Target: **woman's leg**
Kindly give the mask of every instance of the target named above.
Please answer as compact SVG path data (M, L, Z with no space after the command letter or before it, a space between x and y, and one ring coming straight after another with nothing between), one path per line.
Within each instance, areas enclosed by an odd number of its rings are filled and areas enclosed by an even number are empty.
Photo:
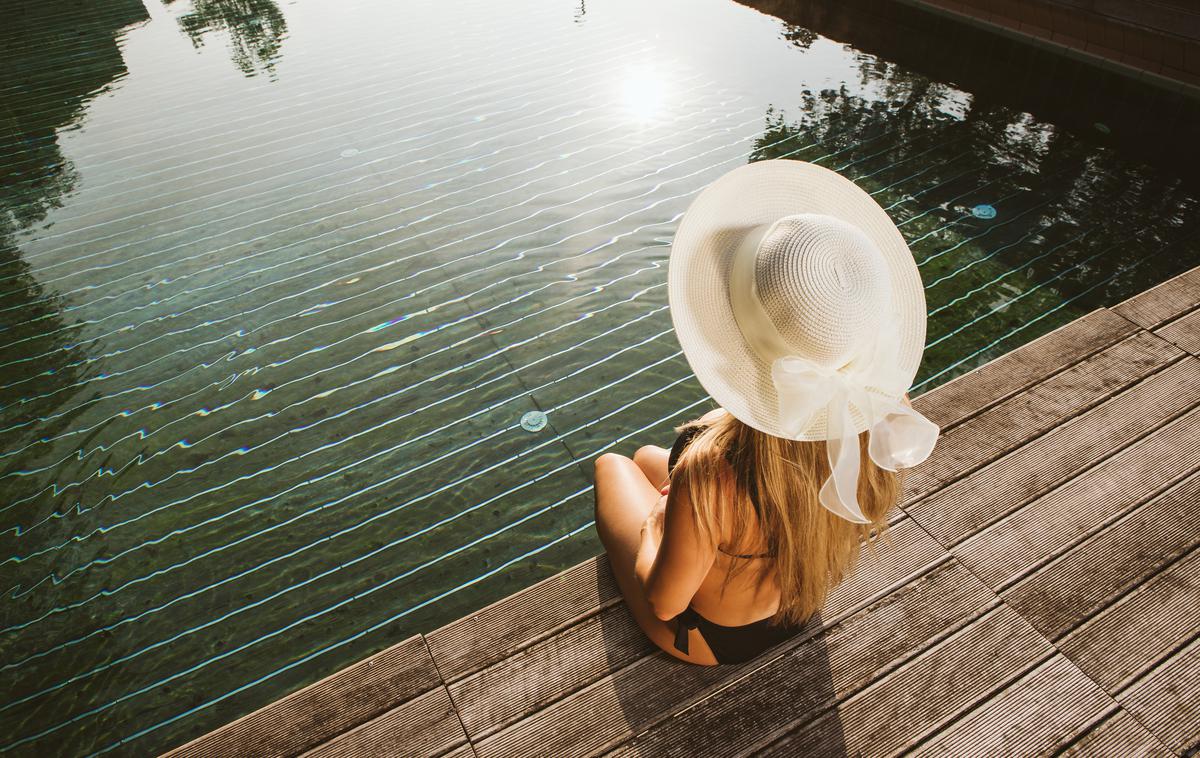
M637 463L625 456L607 452L595 461L595 517L597 530L604 545L617 582L632 616L648 637L666 652L684 661L705 665L715 665L716 661L699 631L695 629L689 630L689 646L690 654L686 655L674 648L674 625L654 615L634 570L642 525L660 496Z
M660 489L668 481L668 462L670 453L668 449L653 445L646 445L637 450L633 458L648 480L656 489Z

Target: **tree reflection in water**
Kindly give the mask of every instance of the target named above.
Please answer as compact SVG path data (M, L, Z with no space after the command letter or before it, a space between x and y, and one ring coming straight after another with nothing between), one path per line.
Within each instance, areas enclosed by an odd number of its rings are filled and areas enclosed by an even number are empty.
M197 49L203 46L205 37L216 32L225 32L228 38L228 45L233 62L245 75L250 76L265 72L273 76L287 30L286 18L274 0L193 0L192 10L178 17L179 25Z
M68 23L72 44L61 44L63 8L53 3L22 3L19 10L1 8L4 30L0 39L0 141L0 273L0 383L10 387L0 390L0 426L6 427L44 417L70 396L57 391L84 380L86 345L77 344L78 333L63 315L63 302L40 285L19 248L20 237L42 224L76 187L79 179L75 166L61 152L59 133L82 126L87 105L129 74L117 42L118 30L150 18L139 0L109 0L75 8ZM71 423L69 415L38 425L38 434L53 435Z

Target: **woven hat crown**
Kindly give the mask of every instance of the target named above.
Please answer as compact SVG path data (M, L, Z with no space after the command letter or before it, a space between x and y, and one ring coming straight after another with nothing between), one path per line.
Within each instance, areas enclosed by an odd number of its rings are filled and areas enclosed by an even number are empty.
M755 290L765 312L794 352L827 367L838 368L863 356L864 347L871 345L883 319L890 313L891 279L883 254L859 228L830 215L805 213L782 217L767 230L758 244L754 270Z

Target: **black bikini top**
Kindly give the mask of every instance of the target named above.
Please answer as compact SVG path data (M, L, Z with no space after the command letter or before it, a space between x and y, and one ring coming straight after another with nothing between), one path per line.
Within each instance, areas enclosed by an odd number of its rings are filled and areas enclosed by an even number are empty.
M677 437L670 452L668 460L668 475L672 472L678 459L692 438L708 427L700 426L693 426L682 431ZM769 552L753 554L735 554L722 550L718 547L719 551L733 557L748 559L774 557L774 553ZM755 482L751 478L749 486L750 497L756 509L761 512L758 502ZM730 455L730 451L726 451L726 459L732 466L732 459Z

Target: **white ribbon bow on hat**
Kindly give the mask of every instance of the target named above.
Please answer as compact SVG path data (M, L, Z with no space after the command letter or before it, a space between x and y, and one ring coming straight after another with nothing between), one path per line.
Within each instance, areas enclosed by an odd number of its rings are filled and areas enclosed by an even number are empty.
M834 514L856 523L869 523L857 501L857 485L860 472L860 450L850 410L851 403L866 417L869 434L868 454L877 465L890 471L917 465L930 456L941 428L902 401L906 378L898 375L899 334L896 322L890 320L877 331L871 359L853 365L866 366L860 371L848 366L841 370L828 367L792 352L759 302L754 285L754 263L758 242L770 223L749 232L736 253L730 273L729 295L735 318L746 339L761 356L775 356L770 369L778 397L780 432L794 440L810 425L812 419L823 407L827 412L827 450L831 472L819 491L819 502ZM869 385L890 394L868 390Z
M857 523L869 523L857 501L857 485L860 472L860 450L849 407L852 403L867 418L869 433L868 454L877 465L890 471L917 465L930 455L940 431L938 426L900 400L882 396L868 390L860 377L824 367L797 355L787 355L776 359L772 365L772 377L778 394L781 429L790 439L798 436L822 408L827 409L827 450L831 472L818 493L821 504L837 515Z

